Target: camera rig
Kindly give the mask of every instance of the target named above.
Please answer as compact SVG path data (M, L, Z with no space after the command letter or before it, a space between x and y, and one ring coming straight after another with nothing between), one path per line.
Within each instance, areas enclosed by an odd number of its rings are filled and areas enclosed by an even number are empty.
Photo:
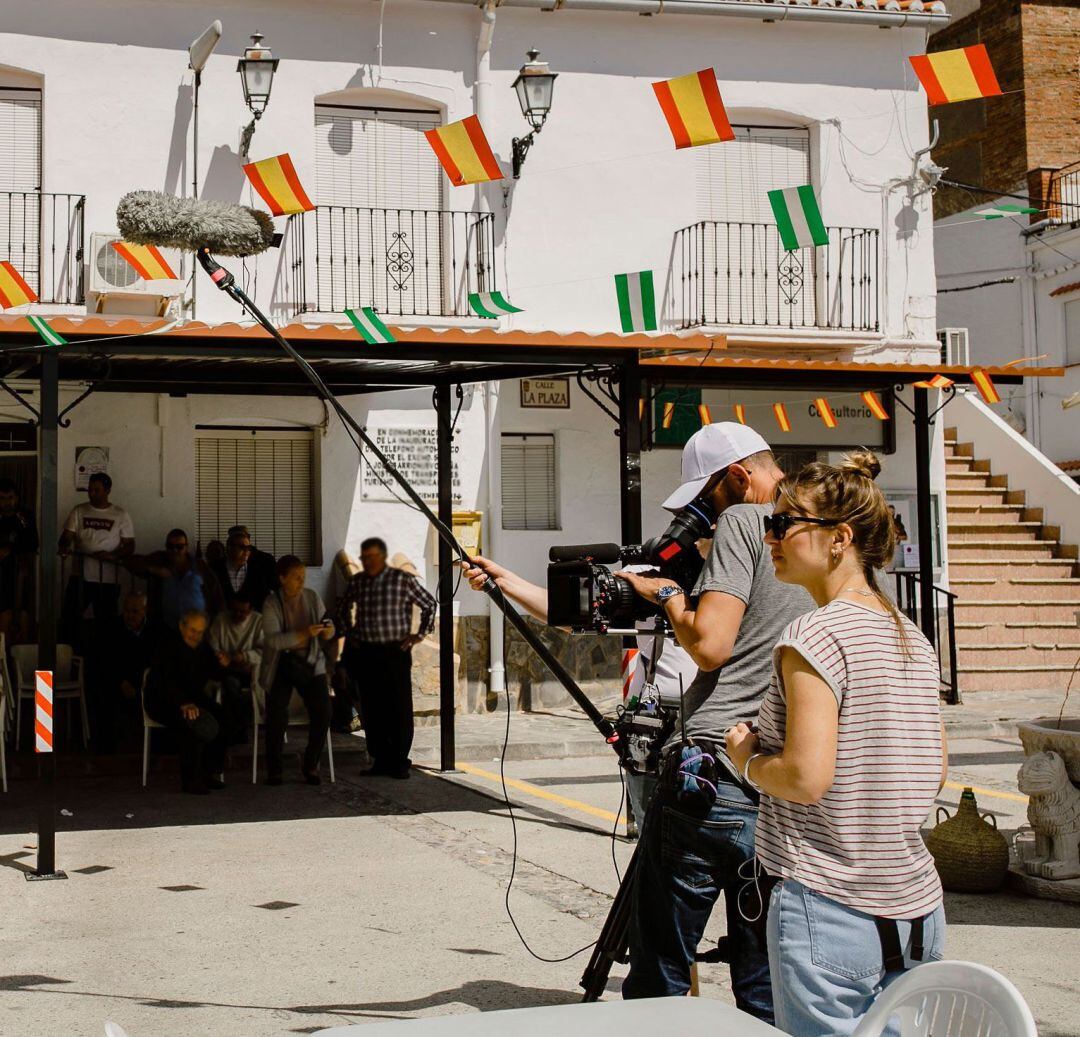
M665 532L640 545L622 546L612 543L558 546L550 549L547 577L548 593L548 624L555 626L569 627L572 631L605 633L614 625L628 625L662 612L658 607L640 597L627 582L606 567L611 563L655 566L661 576L674 580L688 594L692 592L703 564L697 541L711 536L717 513L707 495L697 498L677 513Z

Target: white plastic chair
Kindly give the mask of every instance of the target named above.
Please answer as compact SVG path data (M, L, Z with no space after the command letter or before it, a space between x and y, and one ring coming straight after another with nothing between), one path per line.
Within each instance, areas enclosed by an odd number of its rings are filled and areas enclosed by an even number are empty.
M84 747L89 745L90 732L84 685L84 667L82 657L73 654L71 645L59 644L56 648L56 660L53 690L54 704L63 699L73 700L78 699L81 717ZM15 748L19 749L22 728L21 719L23 701L28 699L33 704L35 697L35 671L38 667L38 645L14 645L10 652L15 665L17 683L15 733Z
M252 784L257 784L257 767L260 726L265 726L265 704L260 702L260 697L257 689L262 690L254 676L251 686L252 714L253 719L252 738ZM336 783L332 739L332 732L328 730L326 743L330 780L331 784ZM293 708L299 702L303 707L303 700L294 689L290 702L289 726L294 726L293 717L298 715L298 711ZM303 724L304 720L298 719L295 724ZM333 688L330 688L330 698L334 696ZM285 741L289 741L286 732Z
M1036 1025L1026 1002L1011 982L995 970L973 962L947 961L921 964L908 971L882 992L854 1032L853 1037L880 1037L894 1016L899 1020L899 1037L1037 1037Z
M143 741L142 786L146 787L148 783L148 770L151 730L156 729L164 729L164 725L152 719L148 714L145 707L145 696L150 670L148 669L144 671L140 689L140 703L143 720L143 728L144 734Z

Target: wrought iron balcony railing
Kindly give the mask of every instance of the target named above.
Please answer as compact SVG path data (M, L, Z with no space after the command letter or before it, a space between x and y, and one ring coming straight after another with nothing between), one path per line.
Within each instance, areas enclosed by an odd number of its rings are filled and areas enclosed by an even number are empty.
M12 263L43 303L73 305L84 303L84 228L85 196L27 191L0 191L0 259Z
M468 316L468 293L496 289L494 257L494 215L487 213L319 205L314 211L291 217L286 234L285 277L278 305L293 316L306 312L334 312L368 306L387 316L429 317Z
M1051 174L1049 192L1049 217L1067 223L1080 222L1080 161L1064 167Z
M829 244L790 252L784 251L777 227L771 224L716 221L703 221L678 231L675 236L673 292L674 315L680 328L708 325L877 331L880 325L878 287L879 233L876 229L829 227Z

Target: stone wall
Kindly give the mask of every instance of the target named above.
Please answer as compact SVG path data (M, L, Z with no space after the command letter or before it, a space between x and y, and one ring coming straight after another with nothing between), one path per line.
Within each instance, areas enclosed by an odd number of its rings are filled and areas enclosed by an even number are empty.
M619 693L622 644L620 638L569 634L527 618L529 625L594 700L608 699ZM488 665L489 624L487 616L467 616L455 618L456 709L458 713L479 713L493 711L501 706L489 692ZM504 643L507 683L512 701L519 710L534 710L560 707L570 703L570 698L513 627L506 623ZM416 716L437 716L439 711L438 630L414 650L414 691Z

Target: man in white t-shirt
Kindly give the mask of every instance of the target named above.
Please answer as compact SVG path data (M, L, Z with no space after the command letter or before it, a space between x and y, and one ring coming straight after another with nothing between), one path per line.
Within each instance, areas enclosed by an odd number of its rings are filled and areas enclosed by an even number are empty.
M94 473L88 481L88 501L73 508L65 522L59 545L60 555L74 555L74 562L65 595L64 617L65 639L73 639L79 621L90 608L96 624L116 617L119 596L118 563L133 553L135 545L133 524L130 515L122 508L109 502L112 480L107 473Z

